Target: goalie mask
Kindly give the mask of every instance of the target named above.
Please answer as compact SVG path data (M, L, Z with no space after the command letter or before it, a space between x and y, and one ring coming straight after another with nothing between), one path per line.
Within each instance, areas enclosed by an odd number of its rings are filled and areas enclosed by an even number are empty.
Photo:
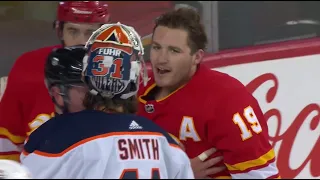
M106 24L102 26L92 34L86 44L87 54L84 59L84 78L89 88L91 94L96 95L100 95L106 98L115 98L127 99L137 94L141 78L145 86L148 79L143 57L144 51L140 37L136 31L132 27L119 23L114 24ZM140 74L142 75L140 79Z

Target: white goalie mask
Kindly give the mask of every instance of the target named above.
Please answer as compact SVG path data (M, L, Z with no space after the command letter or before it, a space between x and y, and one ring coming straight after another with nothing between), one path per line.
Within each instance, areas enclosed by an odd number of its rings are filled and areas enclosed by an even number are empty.
M85 56L83 61L84 65L84 78L90 89L90 92L94 95L100 94L103 97L112 98L116 96L122 99L126 99L136 95L141 81L142 80L145 86L148 80L147 71L143 58L144 50L140 37L133 27L122 24L118 22L119 23L105 24L95 31L93 33L87 42L85 47L87 48L87 55Z

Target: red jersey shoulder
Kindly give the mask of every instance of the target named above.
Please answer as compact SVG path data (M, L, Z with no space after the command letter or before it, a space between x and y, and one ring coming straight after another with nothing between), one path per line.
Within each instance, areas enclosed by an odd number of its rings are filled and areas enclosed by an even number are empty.
M37 61L45 62L46 58L53 49L61 47L61 45L54 45L56 46L51 46L45 47L38 49L30 51L25 53L20 56L19 56L14 65L14 69L15 67L24 66L30 64L31 61L33 66Z
M233 92L237 93L238 91L245 92L246 90L245 86L238 80L235 78L225 73L220 72L209 68L204 65L200 65L200 66L198 70L188 84L184 87L182 91L179 91L180 95L188 97L190 97L191 94L200 98L195 98L195 100L198 99L204 100L205 99L215 99L219 98L227 93L229 93ZM154 84L153 83L152 79L150 83L150 84Z
M206 79L202 82L206 82L206 92L202 92L202 94L205 94L204 99L207 99L205 103L207 106L216 109L216 117L220 116L221 114L226 113L231 116L235 113L239 112L242 113L243 109L247 108L248 106L252 106L255 110L260 112L261 110L257 101L253 95L248 90L239 80L225 73L219 72L220 71L211 70L211 72L207 74Z
M243 95L245 94L250 96L250 94L245 87L240 81L233 77L225 73L220 72L209 68L204 65L200 65L198 70L188 84L181 91L175 92L179 94L179 99L181 96L190 97L191 94L199 97L194 99L195 101L200 100L203 102L203 100L207 99L211 101L220 99L223 97L225 98L229 94L237 95L235 94ZM142 82L140 85L138 95L143 95L147 94L152 87L154 87L155 82L151 70L148 74L150 79L145 87ZM190 99L187 100L190 101Z
M19 59L20 59L20 62L28 61L42 60L46 60L46 58L53 49L63 47L60 45L56 45L54 46L50 46L41 48L27 52L21 55ZM30 58L34 58L37 57L36 59L30 60ZM28 63L30 62L26 62Z
M247 93L247 89L240 81L233 77L225 73L220 72L215 70L212 70L204 65L200 65L198 70L190 81L182 91L178 91L179 97L182 96L190 97L190 95L194 95L198 96L201 101L205 99L209 99L213 98L214 99L219 98L227 94L232 93L241 93L239 94ZM149 90L153 88L155 83L152 72L150 70L148 74L150 79L145 87L142 82L140 85L138 95L144 95L148 93L148 89Z
M57 45L55 46L51 46L42 48L27 52L21 55L15 62L9 74L9 79L24 79L28 80L29 78L33 79L39 75L36 74L43 74L43 70L46 59L49 54L54 48L58 48L62 46ZM23 76L20 74L23 73ZM18 81L21 82L21 80Z
M223 97L228 94L247 94L248 92L245 86L237 79L225 73L210 69L206 67L202 67L202 68L198 70L201 71L198 76L194 76L196 77L195 82L197 83L196 87L197 86L205 91L204 94L210 94L211 98L213 96Z

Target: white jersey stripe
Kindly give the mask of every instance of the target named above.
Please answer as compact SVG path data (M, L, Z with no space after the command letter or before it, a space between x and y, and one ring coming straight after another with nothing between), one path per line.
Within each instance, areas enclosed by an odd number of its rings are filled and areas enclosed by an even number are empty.
M14 144L15 143L13 143L8 139L4 138L0 138L0 153L10 152L14 151L19 152L21 152L22 148L22 145L19 146Z
M273 163L271 163L267 166L266 167L255 170L252 170L248 172L244 173L240 173L232 174L232 178L235 179L252 179L254 178L265 179L272 176L277 175L279 173L275 163L274 161Z

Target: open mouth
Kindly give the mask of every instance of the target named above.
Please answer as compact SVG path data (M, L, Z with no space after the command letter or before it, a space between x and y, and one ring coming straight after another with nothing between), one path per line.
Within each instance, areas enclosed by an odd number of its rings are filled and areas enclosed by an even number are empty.
M161 75L171 72L170 70L163 68L156 68L159 75L160 74Z

